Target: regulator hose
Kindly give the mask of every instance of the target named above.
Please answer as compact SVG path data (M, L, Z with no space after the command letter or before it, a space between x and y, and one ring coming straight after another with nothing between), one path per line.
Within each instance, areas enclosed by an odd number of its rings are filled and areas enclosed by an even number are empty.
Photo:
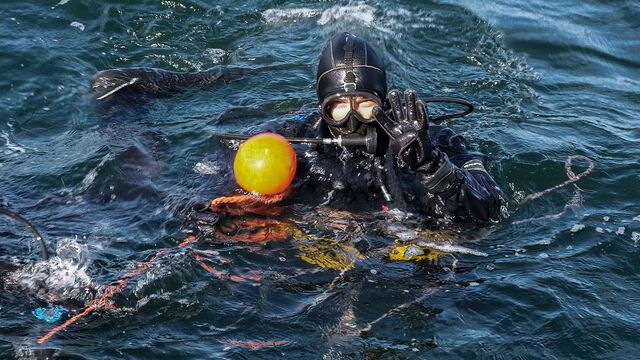
M0 207L0 214L6 216L15 220L22 224L30 230L34 237L38 241L40 248L40 252L43 260L48 260L49 256L43 236L39 232L30 222L23 217L17 213L12 211L5 208Z
M456 113L437 116L429 117L429 121L438 122L451 119L463 117L471 113L474 109L474 105L470 102L466 100L460 98L446 97L428 97L420 99L425 103L448 103L461 105L467 108L464 111Z

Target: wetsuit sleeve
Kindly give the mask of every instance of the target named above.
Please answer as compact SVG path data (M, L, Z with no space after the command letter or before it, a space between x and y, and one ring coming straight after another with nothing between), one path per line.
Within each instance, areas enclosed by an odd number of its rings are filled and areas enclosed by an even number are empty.
M430 129L430 134L432 141L435 145L433 161L420 167L416 170L420 181L427 193L425 204L428 208L428 212L438 215L452 215L460 219L475 222L486 222L498 219L502 200L505 196L484 166L485 156L471 151L469 143L461 136L456 134L449 128L434 125Z
M98 102L116 102L123 98L130 101L134 98L149 98L167 96L183 90L194 88L204 88L219 84L227 83L240 77L259 71L254 69L228 68L217 66L205 71L197 72L178 72L149 68L133 68L104 70L97 73L91 83L91 93Z

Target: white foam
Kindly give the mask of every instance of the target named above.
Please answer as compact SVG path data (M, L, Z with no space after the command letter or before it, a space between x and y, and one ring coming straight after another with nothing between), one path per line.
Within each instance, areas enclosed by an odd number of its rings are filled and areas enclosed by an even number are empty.
M221 63L226 55L226 51L222 49L216 48L209 48L205 50L205 56L209 58L212 62L216 64Z
M94 287L92 281L87 273L86 254L86 247L73 239L64 239L59 241L56 251L57 255L50 258L46 261L41 261L29 264L9 274L6 279L8 284L12 284L22 289L33 293L47 300L59 300L71 298L81 298L86 290Z
M79 22L75 21L74 21L70 23L70 26L79 29L80 31L84 31L85 29L85 25Z
M270 24L282 22L287 21L297 21L297 19L302 19L315 17L321 14L321 12L319 9L307 8L289 8L285 9L269 9L263 12L262 16L265 21Z
M26 152L25 148L20 146L16 143L12 142L10 139L9 134L3 131L4 132L0 133L0 138L4 139L5 143L5 147L8 148L2 152L6 155L13 155L22 154Z
M203 160L203 161L198 162L193 168L194 172L199 173L197 174L208 175L219 174L221 170L220 166L212 162Z
M364 3L355 3L357 4L343 6L337 5L323 11L316 24L323 26L336 21L347 22L355 22L362 25L371 26L375 19L375 13L376 9L373 7Z
M533 245L549 245L551 244L551 240L547 240L549 239L545 240L541 240L532 244Z
M631 237L631 238L634 242L634 246L637 247L640 240L640 232L632 232Z
M423 241L417 243L418 246L428 247L437 250L450 253L455 253L472 255L486 257L489 255L487 253L468 248L462 246L445 243L438 243Z
M94 181L98 174L98 170L104 166L107 162L113 159L113 154L106 154L101 160L96 167L91 170L86 174L81 183L79 188L79 192L85 192Z
M570 232L574 233L584 229L585 227L585 225L577 223L575 224L574 224L570 230Z

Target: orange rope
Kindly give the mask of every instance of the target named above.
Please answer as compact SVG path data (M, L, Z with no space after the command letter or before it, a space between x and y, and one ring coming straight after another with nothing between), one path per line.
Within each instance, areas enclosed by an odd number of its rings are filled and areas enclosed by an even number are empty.
M182 248L196 241L197 238L195 236L191 235L192 236L189 236L182 242L177 246L180 248Z
M113 308L113 303L111 299L114 295L126 289L129 281L139 275L143 274L151 269L151 264L157 260L162 255L168 252L166 248L159 251L149 260L137 265L133 270L125 274L119 279L108 285L103 293L84 307L84 309L70 318L62 324L52 329L46 334L37 340L37 344L41 344L48 340L57 333L65 329L75 322L97 310L102 309L108 309Z
M580 155L573 155L569 156L565 162L565 169L568 179L562 183L549 188L542 191L536 192L528 195L520 202L521 204L526 202L537 198L557 189L578 181L583 177L589 175L593 171L595 166L593 160L587 157ZM576 174L572 171L573 160L582 160L587 162L588 166L582 173Z
M239 205L243 206L258 205L267 205L276 203L281 201L289 195L289 191L285 191L279 194L269 195L243 194L239 195L218 197L210 202L210 208L213 213L221 210L220 205Z
M56 327L40 338L37 341L38 344L42 344L53 336L58 332L66 328L81 318L91 313L97 309L93 306L89 306L84 308L81 312L75 315L67 320L62 324Z
M37 340L37 344L42 344L59 332L67 328L82 318L100 309L109 309L114 307L112 297L126 288L130 280L150 270L155 261L170 251L169 249L161 249L150 259L135 266L133 270L125 274L119 279L109 284L101 295L92 301L79 312L60 325L55 327L46 334ZM272 204L281 201L290 193L286 191L282 193L274 195L242 195L226 197L221 197L214 199L210 202L210 209L214 212L218 211L220 205L226 205L230 204L237 205L263 205ZM239 282L249 280L257 280L259 276L253 276L245 277L237 275L230 275L221 271L217 270L203 262L201 257L196 254L196 259L201 267L208 272L223 280L227 278L235 282ZM176 247L183 248L197 241L196 236L190 235ZM273 237L275 233L267 228L266 233L258 236L267 239ZM246 220L246 225L251 225L252 221Z
M283 240L292 233L291 225L285 222L273 219L259 218L252 218L250 219L242 219L219 225L219 229L222 234L229 237L235 241L246 242L263 242Z
M153 263L163 255L170 251L167 249L161 249L152 257L147 261L137 264L133 270L125 274L119 279L108 285L103 293L97 298L92 301L78 313L73 316L60 325L54 328L37 340L37 343L42 344L57 333L71 325L80 319L100 309L106 309L113 308L113 303L111 299L114 295L124 290L127 286L130 280L150 270ZM189 236L177 247L183 247L196 240L196 236Z

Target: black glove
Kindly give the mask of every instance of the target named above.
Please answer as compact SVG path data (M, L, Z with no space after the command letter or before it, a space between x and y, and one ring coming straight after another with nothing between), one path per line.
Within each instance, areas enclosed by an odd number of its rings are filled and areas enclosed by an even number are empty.
M203 203L192 206L186 216L182 226L188 233L198 233L206 235L216 231L215 226L220 221L220 215L212 212L209 208L209 203Z
M416 95L414 90L405 90L405 102L404 109L398 90L391 90L388 95L388 100L391 107L390 111L392 118L379 107L374 108L373 114L375 119L389 136L391 145L399 166L407 166L413 170L432 161L434 156L433 151L433 147L428 132L429 126L428 113L425 104L420 100L416 100Z

